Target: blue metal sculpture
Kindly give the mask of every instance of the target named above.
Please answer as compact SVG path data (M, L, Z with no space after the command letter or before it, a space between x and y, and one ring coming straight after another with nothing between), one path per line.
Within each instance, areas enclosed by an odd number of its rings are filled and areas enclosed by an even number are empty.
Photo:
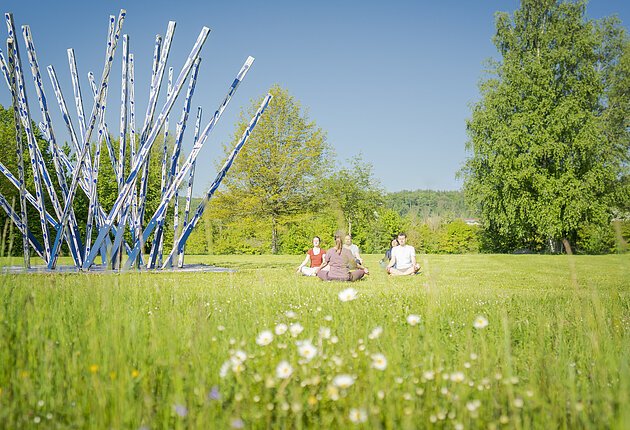
M48 270L55 270L62 243L67 244L77 270L87 270L96 267L95 259L100 253L103 264L115 269L153 269L183 266L185 243L201 217L209 200L217 189L269 103L271 96L267 95L190 220L189 216L196 159L206 140L252 65L254 58L249 56L230 86L226 96L201 132L201 107L197 111L193 147L185 162L179 167L180 155L201 59L200 54L210 30L204 26L177 77L173 81L173 67L168 69L168 90L165 103L158 112L158 99L175 29L175 22L169 22L165 38L158 36L155 44L148 106L136 148L136 137L134 55L130 52L128 35L122 35L122 61L119 136L120 142L118 154L114 151L105 119L107 94L111 71L126 12L122 9L118 17L110 16L108 30L106 57L100 82L95 81L93 73L88 74L94 102L89 117L85 114L75 57L72 48L67 51L77 118L71 117L54 68L47 66L50 82L74 151L74 164L61 149L56 139L30 28L23 25L22 31L42 119L38 126L50 146L57 181L63 201L59 199L31 128L32 120L25 89L24 74L12 14L4 14L8 32L6 57L0 48L0 68L12 98L16 129L17 176L13 175L5 165L0 162L0 171L19 190L20 210L18 214L0 193L0 205L23 235L24 267L29 268L31 247L45 261ZM187 79L188 85L181 114L176 126L173 152L170 158L164 145L162 160L161 202L145 227L143 222L146 200L150 149L163 129L165 143L169 130L169 115ZM98 202L97 190L101 146L104 141L118 185L118 196L108 214ZM79 187L89 200L85 241L81 240L73 205ZM165 220L169 204L174 199L175 242L166 260L162 261ZM22 132L26 133L26 142L35 185L34 197L25 187ZM43 244L28 229L27 204L34 205L39 215ZM188 174L185 211L181 232L178 231L179 221L178 191ZM144 244L152 237L153 246L145 263L143 254ZM45 208L49 198L55 214L48 213ZM94 225L99 230L96 239L91 242ZM128 230L133 241L129 245L124 238ZM73 172L70 178L65 172Z

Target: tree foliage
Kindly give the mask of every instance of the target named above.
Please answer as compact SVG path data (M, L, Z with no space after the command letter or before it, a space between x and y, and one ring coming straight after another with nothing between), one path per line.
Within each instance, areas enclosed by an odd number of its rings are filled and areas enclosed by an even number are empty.
M325 134L308 116L302 109L299 102L284 89L276 85L269 90L274 97L232 167L224 182L224 188L213 207L220 211L221 218L238 220L245 216L261 220L268 224L270 233L270 251L277 254L279 248L278 230L283 219L294 214L298 213L311 206L317 188L327 169L330 154ZM253 101L248 109L242 113L231 144L224 147L226 154L232 150L260 103L262 98Z
M502 60L490 64L490 76L480 84L481 100L473 107L472 117L467 124L469 139L467 147L472 153L463 170L466 194L479 209L494 249L504 251L521 247L540 248L546 243L575 244L581 227L585 224L604 226L610 223L612 209L624 196L622 179L627 171L628 153L628 115L627 78L627 36L615 20L596 22L585 19L585 3L548 0L524 0L512 17L505 13L497 14L494 41Z
M361 243L366 241L369 229L365 227L378 215L377 211L383 204L383 193L377 180L373 174L373 166L369 163L364 161L361 154L348 161L347 166L343 166L334 171L330 176L323 181L323 195L321 196L323 203L329 205L340 213L339 218L344 220L338 228L353 236L353 241Z
M384 196L385 205L396 211L402 216L412 213L416 214L423 219L425 219L435 216L454 218L472 218L476 215L473 209L469 208L465 202L464 193L460 191L412 190L405 190L401 191L388 193Z

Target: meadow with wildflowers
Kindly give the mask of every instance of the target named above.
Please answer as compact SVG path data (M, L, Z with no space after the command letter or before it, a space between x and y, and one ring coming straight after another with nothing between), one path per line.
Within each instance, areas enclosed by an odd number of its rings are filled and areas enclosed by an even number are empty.
M202 262L236 269L236 273L165 273L0 275L0 428L107 428L126 429L197 428L435 428L458 429L481 428L630 428L630 400L630 256L420 255L421 275L391 278L378 268L379 255L365 258L371 274L358 283L326 283L294 274L301 256L226 256L188 257L187 262Z

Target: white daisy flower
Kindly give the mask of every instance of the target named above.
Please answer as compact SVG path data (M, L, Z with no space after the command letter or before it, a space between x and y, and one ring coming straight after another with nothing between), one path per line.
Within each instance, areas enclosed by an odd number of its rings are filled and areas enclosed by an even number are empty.
M475 411L480 407L481 403L479 400L474 400L466 403L466 407L470 412L474 412Z
M383 331L382 327L378 326L376 326L368 336L369 339L374 340L372 339L377 339L381 335Z
M281 361L278 365L276 369L276 376L280 379L286 379L290 377L292 375L293 371L293 367L286 361Z
M271 331L267 330L261 332L258 336L256 340L256 343L261 346L265 346L270 344L271 343L273 339L273 335Z
M320 327L319 332L319 334L320 338L325 339L329 339L331 336L331 329L327 327Z
M421 318L419 315L411 314L407 317L407 321L409 325L414 326L420 323L421 319Z
M386 357L382 354L380 353L376 353L371 356L372 360L372 368L383 371L387 368L387 361Z
M489 323L487 319L483 316L477 316L475 319L473 324L474 328L479 329L483 329L487 327Z
M220 378L224 378L228 375L227 374L231 367L231 362L229 361L225 361L227 362L224 362L220 369L219 374Z
M316 355L317 354L317 350L312 344L310 341L303 341L301 342L297 342L298 346L298 353L299 355L307 360L307 362L312 360Z
M232 363L232 369L233 373L238 374L239 374L245 370L245 367L243 363L244 362L236 361Z
M344 389L348 388L354 384L354 378L350 375L344 374L342 374L335 377L332 382L335 387L339 388Z
M459 383L464 381L465 377L464 373L460 371L459 371L451 374L450 377L451 381Z
M280 323L276 325L275 330L275 334L277 335L281 335L285 333L288 330L288 326L287 325L283 323Z
M247 355L244 351L240 350L237 350L232 353L232 359L235 360L242 362L246 361L247 357Z
M349 417L350 421L357 424L366 422L368 417L367 414L366 410L363 408L352 408L349 413Z
M356 299L358 294L357 290L353 288L347 288L338 293L338 297L340 301L345 302L351 301Z
M292 336L295 337L296 337L304 330L303 326L299 323L294 323L289 326L289 330Z
M294 311L290 310L286 312L285 311L285 316L290 319L294 319L298 316L297 315Z

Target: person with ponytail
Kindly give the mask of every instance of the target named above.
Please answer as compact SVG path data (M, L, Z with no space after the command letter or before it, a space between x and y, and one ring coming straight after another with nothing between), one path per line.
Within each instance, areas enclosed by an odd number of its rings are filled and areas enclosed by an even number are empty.
M325 255L324 262L317 270L317 276L321 279L327 281L356 281L360 279L365 275L369 273L367 268L358 266L354 271L350 269L356 266L355 259L352 253L347 249L343 247L343 236L340 232L334 235L335 242L335 246L329 249ZM323 270L326 266L330 270Z

